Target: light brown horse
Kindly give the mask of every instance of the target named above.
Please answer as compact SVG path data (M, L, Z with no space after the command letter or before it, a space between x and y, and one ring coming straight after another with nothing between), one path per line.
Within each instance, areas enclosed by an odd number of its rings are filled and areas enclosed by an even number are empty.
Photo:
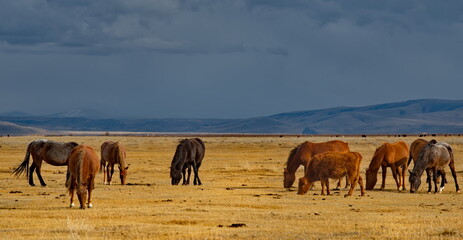
M383 190L385 187L385 182L387 170L387 167L390 167L392 171L394 179L396 182L398 191L405 190L405 176L408 165L407 164L407 160L409 156L409 149L408 144L402 141L399 141L394 143L385 143L376 149L369 166L366 172L366 189L369 190L373 189L377 181L377 174L380 167L382 168L382 184L380 189Z
M74 207L74 193L77 189L77 194L80 204L81 209L86 209L86 204L85 202L87 197L87 203L89 208L93 207L92 202L92 191L94 188L95 177L98 172L99 168L99 164L98 157L94 150L90 147L82 145L79 145L73 149L69 156L68 161L68 178L66 182L66 186L71 196L70 203L70 207Z
M31 186L35 186L33 179L33 173L35 169L38 178L42 186L46 186L41 174L42 160L50 164L50 165L59 166L64 166L69 165L67 161L69 154L74 147L78 145L77 143L73 142L57 142L50 140L43 139L39 139L29 143L26 152L24 161L12 172L18 177L25 171L27 176L29 177L29 183ZM31 154L33 161L31 165L29 170L29 163Z
M304 166L304 172L305 172L310 161L314 155L325 152L329 151L342 152L349 152L350 150L348 144L345 142L337 140L325 142L319 143L314 143L306 141L290 151L284 172L284 180L283 180L285 188L291 188L296 178L295 174L298 168L302 165ZM339 188L341 184L339 180L337 188ZM346 185L347 188L347 182Z
M104 178L103 184L107 185L106 184L106 176L107 178L107 183L111 186L112 177L114 170L114 165L117 164L119 165L119 169L121 182L121 185L125 185L126 183L128 167L125 163L126 153L124 146L120 142L106 141L101 145L101 159L100 163L101 165L100 172L103 171L103 180Z
M299 179L299 185L298 194L305 194L309 189L312 184L316 181L321 181L322 186L321 195L325 195L325 186L327 189L327 194L330 195L329 182L329 178L339 179L346 176L350 185L349 192L344 196L351 196L358 181L360 187L362 197L365 192L362 178L360 175L360 166L362 158L361 154L354 152L341 153L339 152L326 152L315 155L310 162L304 177Z

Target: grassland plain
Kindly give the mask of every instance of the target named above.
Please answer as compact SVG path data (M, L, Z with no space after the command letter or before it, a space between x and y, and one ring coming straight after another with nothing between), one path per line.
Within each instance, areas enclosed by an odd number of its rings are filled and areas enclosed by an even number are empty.
M46 137L58 141L73 141L91 146L99 153L101 144L106 140L119 140L125 144L129 166L128 185L122 187L116 173L114 185L102 185L103 175L98 175L93 201L94 208L83 210L68 207L69 197L64 186L66 167L56 167L44 163L42 171L47 187L30 187L25 177L16 178L11 175L12 170L23 161L26 147L29 141L43 137L37 136L21 137L0 137L0 239L320 239L463 239L463 195L455 193L454 182L449 173L449 183L442 194L427 194L424 179L418 194L397 191L389 169L386 190L367 191L366 196L360 198L358 185L351 197L343 198L344 190L336 191L330 196L320 196L320 183L305 195L297 195L296 191L288 191L283 188L282 173L289 151L303 141L320 142L335 139L331 137L264 136L258 137L202 137L206 144L206 155L200 171L203 186L170 186L169 166L180 136L155 137L123 136L80 136ZM362 171L363 176L376 147L385 142L403 140L410 144L417 137L357 137L343 137L335 138L348 142L352 150L363 154ZM456 163L459 179L463 184L463 137L442 137L435 139L450 143L455 149ZM297 177L304 175L301 168L297 173Z

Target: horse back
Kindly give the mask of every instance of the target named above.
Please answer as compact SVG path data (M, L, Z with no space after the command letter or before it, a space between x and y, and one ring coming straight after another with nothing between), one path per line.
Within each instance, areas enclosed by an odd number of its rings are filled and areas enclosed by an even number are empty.
M354 173L359 171L362 158L361 154L356 152L326 152L315 155L309 165L306 175L311 175L313 176L305 176L314 178L312 177L317 174L319 177L340 178L344 176L349 173Z
M94 150L91 147L83 145L77 145L71 152L68 159L69 169L71 174L74 175L77 181L82 183L86 182L89 178L93 179L96 174L99 170L100 164L98 157Z

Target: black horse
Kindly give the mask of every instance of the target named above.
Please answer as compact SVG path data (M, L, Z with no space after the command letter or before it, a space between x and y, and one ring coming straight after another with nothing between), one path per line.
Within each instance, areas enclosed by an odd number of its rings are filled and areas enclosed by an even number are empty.
M205 147L204 143L201 139L197 138L191 139L185 139L180 141L173 158L171 163L170 172L171 181L172 185L178 185L182 177L183 172L183 185L188 185L190 180L191 171L191 167L193 167L194 175L194 185L202 185L201 181L199 177L198 172L205 154ZM186 169L188 169L188 178L186 178Z
M68 156L73 148L79 144L72 142L57 142L50 140L40 139L30 142L27 148L25 158L23 162L12 172L18 177L25 171L27 176L29 177L29 183L31 186L35 186L33 179L33 173L35 169L39 180L42 186L46 186L41 174L42 160L52 165L57 166L64 166L68 165ZM32 155L33 161L29 169L30 154Z

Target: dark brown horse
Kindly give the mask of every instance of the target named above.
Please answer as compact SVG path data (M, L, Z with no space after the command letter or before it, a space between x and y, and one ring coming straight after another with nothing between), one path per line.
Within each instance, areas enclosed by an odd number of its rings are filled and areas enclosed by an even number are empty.
M413 170L410 173L409 182L410 180L410 192L413 193L417 191L421 183L421 176L425 169L429 177L433 172L433 179L434 183L435 193L440 193L444 189L445 183L445 173L444 169L447 164L450 167L455 183L457 193L461 192L457 181L457 177L454 164L454 157L453 150L449 144L445 143L438 143L434 140L431 140L425 147L421 152L418 158L415 163ZM438 190L437 183L437 179L440 173L442 176L441 186ZM431 180L428 184L428 193L430 193L432 188Z
M91 147L80 145L73 149L68 159L68 177L66 182L66 186L71 196L70 203L70 207L74 207L74 193L77 189L77 194L80 204L80 209L86 209L86 204L85 202L87 198L87 204L89 208L93 207L92 202L92 190L94 189L95 177L98 172L100 163L97 155Z
M201 181L198 174L203 159L205 154L205 146L202 140L198 138L191 139L185 139L180 141L177 147L173 158L171 163L170 172L171 181L172 185L178 185L182 177L183 172L183 185L188 185L190 180L191 171L191 167L193 167L194 173L194 185L202 185ZM186 178L186 169L188 169L188 178Z
M360 175L360 166L362 158L361 154L354 152L340 153L342 152L326 152L315 155L310 162L305 173L305 176L299 179L299 185L298 194L305 194L309 189L312 184L316 181L321 181L322 185L321 195L325 195L325 186L327 189L327 194L330 195L329 182L329 178L339 179L346 176L350 185L349 192L344 196L351 196L358 181L360 187L362 196L365 194L362 177Z
M103 177L104 181L103 182L106 186L106 178L107 176L107 181L109 185L111 185L112 177L114 170L114 164L118 164L119 171L120 173L121 185L126 185L127 172L129 167L125 164L126 152L124 147L121 142L105 141L101 146L101 158L100 162L101 164L100 172L103 171Z
M337 140L319 143L314 143L306 141L290 151L284 172L284 178L283 182L285 188L291 188L296 178L295 174L297 170L301 165L304 166L304 172L305 172L310 161L314 155L325 152L329 151L342 152L349 152L350 150L348 144L345 142ZM342 184L339 181L337 188ZM346 185L347 188L347 182Z
M399 141L394 143L385 143L376 149L369 166L366 172L366 189L369 190L373 189L377 181L377 174L380 167L382 168L382 184L380 189L383 190L385 187L385 181L386 177L387 167L390 167L392 171L394 179L396 182L398 191L405 190L405 176L407 168L407 160L409 156L409 148L407 144L403 141Z
M42 139L41 139L30 142L28 145L24 161L12 172L18 177L25 171L29 179L29 183L31 186L35 186L33 179L33 173L35 169L39 180L42 186L46 186L41 174L42 160L52 165L57 166L64 166L68 164L67 160L70 152L78 144L74 142L58 142ZM32 155L33 161L29 168L30 155Z

